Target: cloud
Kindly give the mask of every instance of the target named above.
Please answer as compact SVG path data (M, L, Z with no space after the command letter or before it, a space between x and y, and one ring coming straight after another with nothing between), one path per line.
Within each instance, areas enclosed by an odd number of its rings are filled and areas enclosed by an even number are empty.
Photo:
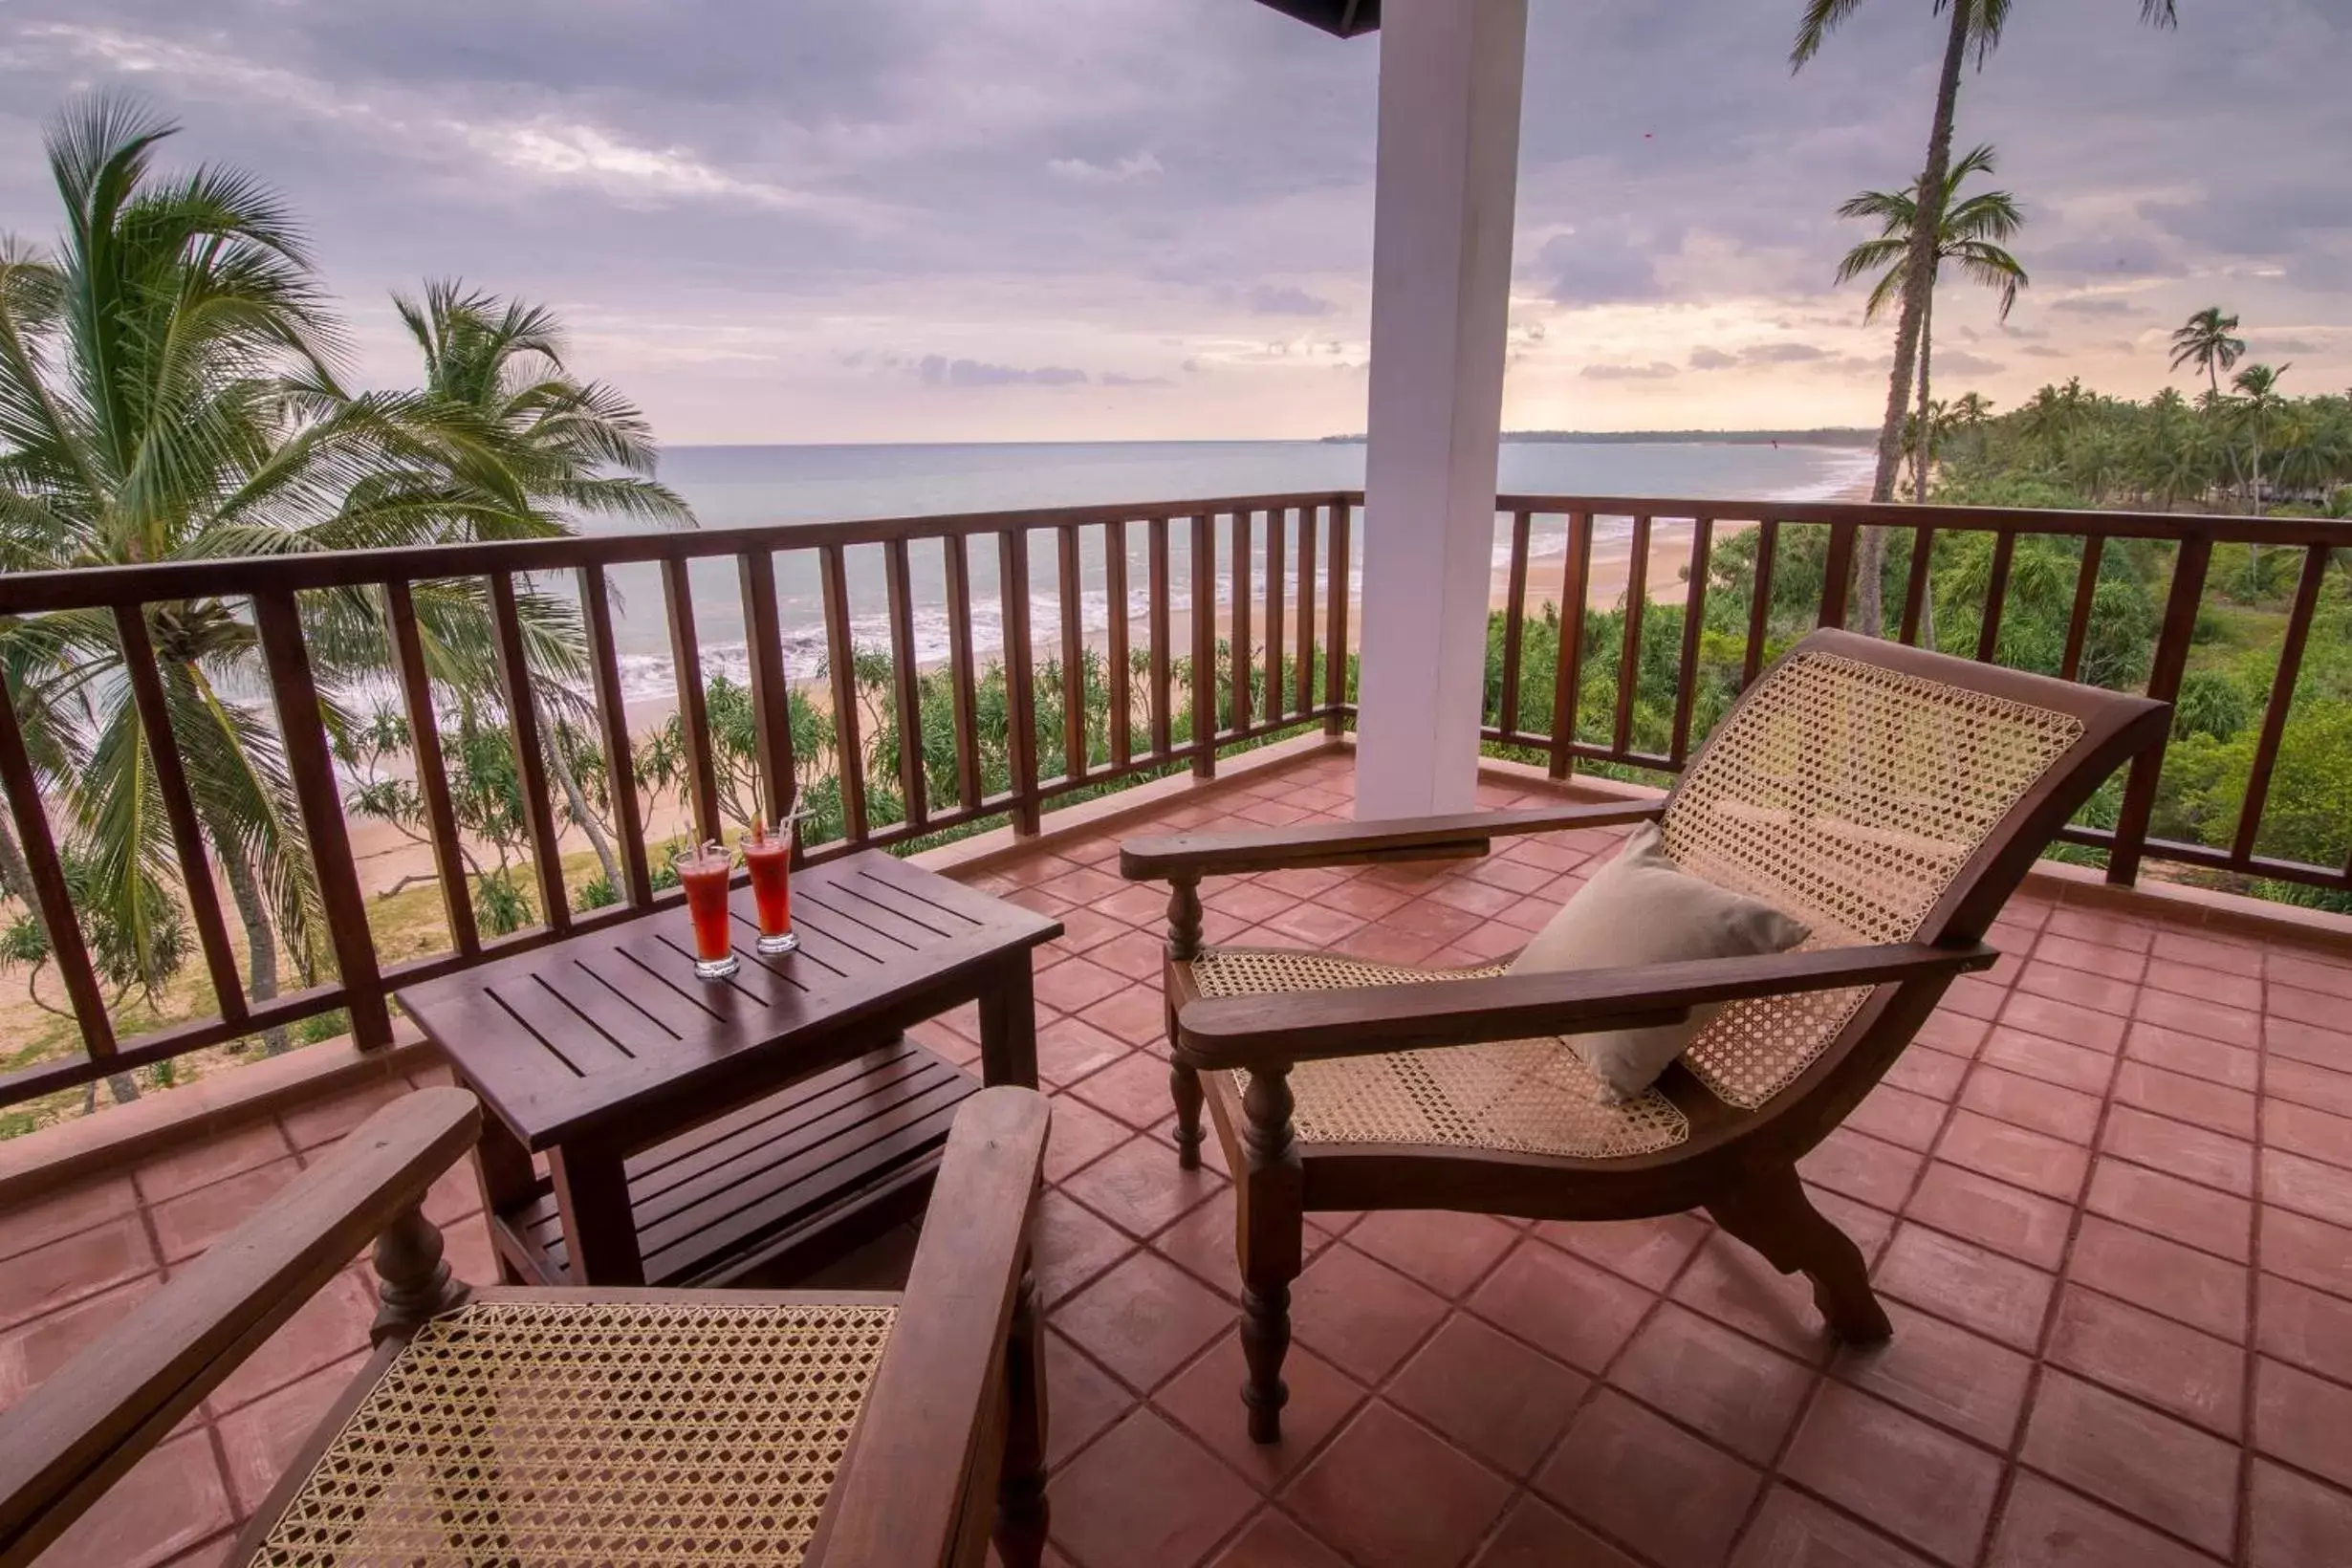
M1247 308L1255 315L1317 317L1335 314L1339 308L1335 303L1297 287L1261 284L1250 290L1243 298Z
M1709 371L1742 366L1772 366L1817 362L1833 359L1829 351L1816 345L1792 340L1745 346L1733 353L1704 345L1691 353L1689 364L1693 370Z
M1081 185L1117 185L1158 176L1165 172L1159 159L1150 151L1144 150L1119 159L1106 165L1078 158L1057 158L1047 161L1047 169L1057 178Z
M2129 300L2110 295L2084 294L2069 296L2052 302L2047 306L2051 312L2087 316L2128 316L2140 314L2138 307Z
M1658 299L1666 292L1658 274L1656 250L1618 230L1594 232L1579 231L1556 236L1541 248L1537 264L1549 277L1548 294L1555 302L1572 307Z
M2289 354L2315 355L2328 352L2329 345L2316 338L2299 337L2262 337L2250 339L2248 353L2250 358L2274 358Z
M2032 343L2021 347L2019 351L2023 355L2042 359L2064 359L2076 358L2074 351L2044 343Z
M1370 275L1380 47L1336 40L1248 0L1172 8L1150 0L901 0L787 7L761 0L403 0L399 6L239 0L7 0L0 4L0 229L45 242L61 221L41 160L41 120L83 86L132 89L187 126L161 162L243 167L286 193L354 330L356 381L409 385L417 371L386 294L446 274L553 306L574 332L576 365L641 402L666 442L1300 436L1363 427L1362 294ZM1937 38L1919 15L1867 7L1792 81L1789 7L1740 0L1614 4L1530 8L1506 421L1566 426L1622 361L1688 425L1865 422L1883 398L1885 334L1861 331L1858 291L1832 286L1839 256L1865 230L1831 215L1857 189L1898 186L1917 165ZM1938 342L2009 361L1983 388L2014 402L2025 374L2097 354L2104 391L2145 395L2167 377L2159 334L2122 353L2105 345L2210 304L2321 349L2276 351L2336 385L2352 373L2352 14L2341 0L2251 0L2185 10L2177 33L2137 28L2129 5L2042 6L1966 86L1970 121L2000 127L2001 180L2030 205L2028 330L1998 332L1989 294L1956 286L1938 301ZM1100 367L1175 383L1147 396L1052 395L1053 385L1119 388ZM975 390L908 396L931 349L941 387ZM2057 307L2110 295L2142 314ZM872 344L918 346L886 366Z
M1930 367L1936 375L1992 376L2001 372L2007 367L2001 362L1962 349L1944 349L1935 351Z
M1662 360L1654 360L1644 364L1620 363L1595 363L1583 365L1579 374L1586 379L1600 381L1631 381L1663 380L1677 376L1676 366Z
M1097 379L1100 384L1108 387L1160 387L1172 385L1170 379L1163 376L1138 376L1113 371L1101 373Z
M1085 371L1062 366L1018 367L966 359L949 359L934 353L924 357L914 366L916 378L927 385L964 388L1024 384L1057 386L1083 382L1089 380Z

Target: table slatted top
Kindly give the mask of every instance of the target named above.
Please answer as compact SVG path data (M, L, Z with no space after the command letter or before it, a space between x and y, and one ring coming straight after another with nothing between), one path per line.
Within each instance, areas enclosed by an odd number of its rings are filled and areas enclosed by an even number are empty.
M397 1001L525 1143L542 1149L649 1103L720 1088L755 1055L852 1039L862 1025L886 1026L908 1002L1060 934L1058 923L874 850L793 872L792 907L798 950L772 958L754 951L757 927L749 885L737 885L731 899L739 969L729 979L708 982L695 976L690 921L683 905L657 909L400 991Z

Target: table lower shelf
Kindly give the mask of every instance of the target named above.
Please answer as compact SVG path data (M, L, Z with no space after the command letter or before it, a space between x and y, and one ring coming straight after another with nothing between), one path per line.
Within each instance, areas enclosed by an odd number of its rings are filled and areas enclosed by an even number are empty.
M980 1085L976 1079L920 1044L902 1038L648 1148L623 1163L648 1285L660 1286L765 1283L817 1267L921 1211L955 1111ZM573 1284L557 1203L544 1182L533 1197L497 1212L492 1229L502 1254L528 1281Z

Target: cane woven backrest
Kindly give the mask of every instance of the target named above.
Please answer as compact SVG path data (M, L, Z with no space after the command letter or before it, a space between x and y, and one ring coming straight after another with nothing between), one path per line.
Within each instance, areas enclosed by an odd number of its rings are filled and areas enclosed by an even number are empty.
M1308 1144L1405 1144L1608 1160L1662 1151L1686 1142L1690 1128L1682 1112L1654 1089L1619 1104L1602 1101L1599 1080L1557 1035L1538 1038L1301 1061L1291 1068L1295 1135ZM1331 953L1262 948L1210 948L1191 962L1191 977L1198 994L1211 997L1485 978L1504 973L1504 966L1424 971ZM1233 1073L1235 1090L1246 1093L1248 1074Z
M789 1564L802 1560L894 1325L895 1307L866 1303L560 1302L490 1296L431 1322L404 1348L338 1433L253 1558L256 1568L323 1568L337 1564L472 1565L520 1561L615 1564Z
M1707 744L1677 784L1661 821L1666 852L1686 871L1770 903L1812 926L1808 948L1914 941L1968 864L2010 813L2083 735L2083 721L2066 713L1827 651L1799 648L1764 676ZM1869 993L1866 988L1735 1003L1723 1009L1693 1041L1683 1061L1716 1096L1736 1106L1754 1109L1791 1083L1831 1044Z

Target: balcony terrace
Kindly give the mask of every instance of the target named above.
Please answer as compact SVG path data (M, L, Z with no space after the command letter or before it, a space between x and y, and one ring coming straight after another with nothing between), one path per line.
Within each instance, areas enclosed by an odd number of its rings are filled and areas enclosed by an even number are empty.
M1119 818L988 855L964 874L1066 925L1037 977L1041 1071L1056 1111L1038 1246L1049 1314L1056 1550L1081 1568L1193 1564L1687 1563L2314 1563L2341 1559L2352 1538L2352 957L2340 922L2280 918L2243 900L2116 891L2071 867L2037 875L1994 931L2001 967L1961 983L1883 1086L1803 1165L1818 1203L1863 1244L1899 1329L1883 1350L1837 1350L1803 1293L1696 1215L1636 1225L1535 1224L1439 1212L1314 1218L1297 1300L1290 1433L1278 1448L1253 1449L1241 1432L1230 1187L1217 1171L1179 1172L1170 1140L1159 989L1161 894L1117 878L1118 839L1156 829L1345 817L1353 790L1349 750L1316 737L1272 750L1208 785L1174 779L1091 809ZM431 1064L402 1048L381 1065L327 1045L339 1070L244 1100L199 1083L206 1116L109 1149L91 1139L118 1113L54 1130L90 1144L46 1177L18 1161L0 1188L0 1401L17 1396L229 1225L259 1209L303 1162ZM45 1562L208 1563L353 1368L373 1303L358 1268L294 1319ZM1484 862L1224 879L1206 889L1209 939L1320 947L1410 964L1481 961L1514 947L1612 847L1606 833L1511 841ZM468 1278L494 1268L470 1173L461 1167L429 1206ZM1539 774L1494 765L1480 789L1488 807L1557 796ZM834 1279L886 1279L906 1254L888 1239L834 1267ZM973 1060L975 1021L953 1017L925 1033L945 1055Z
M626 743L605 575L649 562L674 586L700 556L741 568L753 703L768 711L788 686L774 591L777 555L815 555L833 671L852 648L844 552L878 547L888 589L894 721L943 706L953 738L944 755L884 765L850 733L830 757L795 756L789 726L761 727L751 767L783 798L829 770L844 812L810 860L967 829L923 860L1063 922L1036 974L1040 1074L1056 1108L1038 1249L1049 1312L1055 1551L1077 1568L1273 1564L2236 1563L2276 1568L2352 1557L2352 920L2147 879L2145 866L2341 888L2343 872L2267 853L2263 786L2203 844L2150 834L2161 758L2143 758L2107 816L2066 836L2105 866L2045 862L1993 931L1999 969L1957 983L1919 1041L1802 1169L1820 1207L1862 1244L1898 1327L1884 1349L1836 1349L1803 1293L1695 1214L1643 1224L1538 1224L1430 1212L1310 1217L1285 1443L1255 1449L1241 1426L1230 1186L1216 1168L1182 1173L1172 1148L1160 983L1164 889L1119 880L1120 838L1159 830L1347 818L1355 808L1353 494L133 569L0 582L0 613L112 612L139 715L171 751L137 664L154 606L207 595L250 603L331 926L333 973L268 1002L246 994L218 904L193 909L201 954L229 978L223 1012L122 1039L93 978L59 953L84 1021L80 1047L7 1080L23 1100L340 1009L356 1033L0 1144L0 1405L37 1383L385 1099L443 1071L385 1002L393 988L611 918L546 870L574 849L551 806L528 815L546 919L504 939L478 930L437 753L415 757L449 937L445 950L380 959L299 628L307 596L356 587L379 594L411 716L434 713L403 611L413 583L476 576L501 642L516 645L515 583L560 569L586 605L598 733ZM1703 672L1738 686L1781 646L1792 560L1818 575L1804 623L1845 621L1854 535L1866 522L1993 540L1978 654L1994 656L2020 539L2082 540L2062 665L2082 674L2101 550L2150 542L2169 574L2146 686L2177 691L2213 552L2254 530L2306 557L2255 765L2271 776L2339 523L1504 496L1494 537L1508 550L1484 733L1516 758L1483 765L1481 806L1641 787L1601 773L1670 775L1706 737ZM216 1561L364 1345L369 1283L355 1265L43 1560L125 1567ZM1207 939L1322 947L1412 965L1483 961L1514 949L1614 846L1596 831L1506 841L1485 861L1212 879ZM971 546L1053 608L1061 658L1040 669L1023 594L998 595L1011 735L983 771ZM709 833L723 817L690 594L664 595L692 748L672 826ZM44 802L12 723L0 735L13 815L58 929L75 929ZM921 677L906 605L910 550L943 552L956 634L942 670ZM659 806L621 771L608 807L622 829L621 906L663 905L648 871ZM496 1269L478 1188L461 1168L428 1206L467 1278ZM1755 567L1727 648L1705 643L1712 549L1753 532ZM543 696L509 678L525 792L544 803ZM1623 612L1587 622L1610 516L1630 518ZM884 1281L906 1262L904 1230L827 1266L833 1281ZM919 1033L951 1060L975 1060L977 1022L954 1015ZM208 889L216 870L193 821L173 821L184 873ZM1064 722L1086 711L1088 651L1107 651L1103 722ZM1924 571L1913 572L1899 634L1920 636ZM1091 630L1078 607L1094 581L1119 609ZM1555 569L1531 541L1557 518L1565 553Z

